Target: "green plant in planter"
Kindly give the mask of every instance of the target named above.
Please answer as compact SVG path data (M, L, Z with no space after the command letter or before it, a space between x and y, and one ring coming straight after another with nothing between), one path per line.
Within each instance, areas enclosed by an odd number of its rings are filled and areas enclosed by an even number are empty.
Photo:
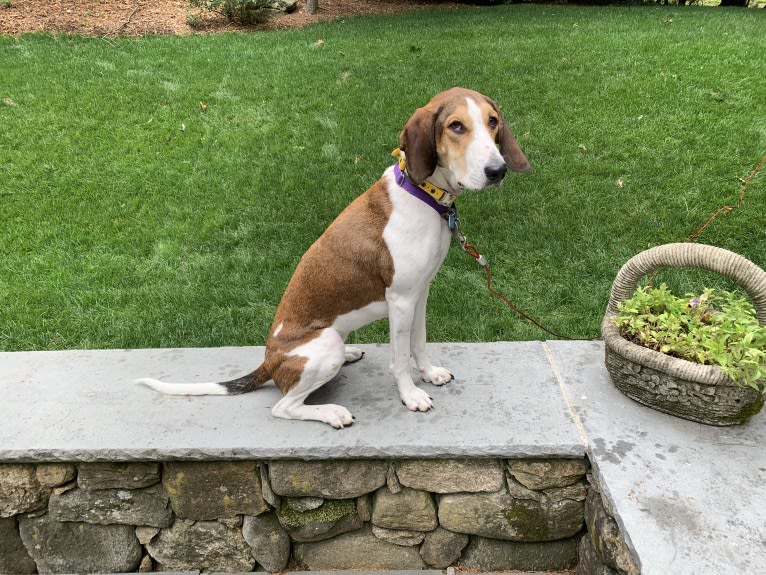
M766 395L766 326L759 325L754 308L748 300L736 292L723 292L719 295L712 289L705 289L701 295L688 294L684 299L673 295L664 283L656 288L638 286L634 295L625 301L617 304L618 312L614 319L622 337L644 347L679 358L703 364L717 365L737 384L750 386Z

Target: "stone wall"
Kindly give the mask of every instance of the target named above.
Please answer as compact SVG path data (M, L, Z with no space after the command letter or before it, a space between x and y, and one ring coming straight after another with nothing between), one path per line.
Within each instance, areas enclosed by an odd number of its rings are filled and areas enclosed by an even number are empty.
M589 488L586 459L525 459L261 461L106 463L0 463L0 573L34 573L164 571L202 571L245 572L259 569L274 572L288 567L311 570L346 569L388 570L438 568L454 565L483 571L564 569L577 566L579 549L581 575L635 574L639 573L596 489ZM586 522L590 531L584 538Z
M640 575L640 569L627 546L606 500L602 497L598 483L589 476L589 489L585 505L585 519L588 532L581 540L578 548L579 554L578 575Z

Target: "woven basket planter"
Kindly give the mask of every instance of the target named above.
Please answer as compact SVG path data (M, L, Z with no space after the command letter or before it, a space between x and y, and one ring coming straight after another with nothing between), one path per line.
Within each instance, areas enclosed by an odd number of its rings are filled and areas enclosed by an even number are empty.
M658 246L637 254L620 269L613 283L608 307L601 326L602 337L605 343L605 356L606 366L615 385L628 397L654 409L686 419L712 425L723 426L741 423L760 411L764 403L764 395L750 387L737 385L717 366L700 364L673 357L638 345L622 337L614 320L617 313L617 305L632 296L640 279L657 270L670 267L706 269L720 274L734 281L745 290L754 305L760 325L766 324L766 272L750 261L735 253L713 246L689 243L678 243Z

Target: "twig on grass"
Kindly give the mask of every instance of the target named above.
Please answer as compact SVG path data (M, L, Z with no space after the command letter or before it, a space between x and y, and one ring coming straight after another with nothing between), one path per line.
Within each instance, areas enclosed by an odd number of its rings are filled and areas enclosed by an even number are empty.
M712 214L699 229L688 236L685 242L694 242L715 219L722 213L729 213L742 206L744 202L750 183L766 162L766 155L765 153L746 178L738 178L742 184L738 201L735 205L728 204L721 207Z
M119 35L130 23L132 19L135 14L139 9L143 8L143 4L139 1L133 8L128 16L127 20L120 25L117 29L112 32L111 35L115 36ZM106 36L110 35L109 33Z

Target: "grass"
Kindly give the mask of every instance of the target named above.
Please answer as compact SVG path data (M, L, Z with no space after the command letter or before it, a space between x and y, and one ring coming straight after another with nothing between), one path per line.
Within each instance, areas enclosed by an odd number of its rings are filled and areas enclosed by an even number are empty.
M491 261L495 286L553 330L579 338L596 336L616 270L632 255L649 246L683 240L723 204L736 203L743 179L766 151L766 81L761 64L766 48L766 11L655 7L607 8L540 5L513 5L349 19L298 30L255 34L104 40L42 34L0 39L0 350L23 350L262 344L283 287L304 250L351 199L381 175L408 115L438 91L456 84L476 88L498 100L535 169L508 179L502 188L461 198L462 229ZM455 246L433 285L429 305L429 338L434 341L521 340L548 337L486 295L480 268ZM757 174L741 207L717 219L698 239L739 252L764 267L766 174ZM387 341L387 325L382 321L352 336L357 341Z

